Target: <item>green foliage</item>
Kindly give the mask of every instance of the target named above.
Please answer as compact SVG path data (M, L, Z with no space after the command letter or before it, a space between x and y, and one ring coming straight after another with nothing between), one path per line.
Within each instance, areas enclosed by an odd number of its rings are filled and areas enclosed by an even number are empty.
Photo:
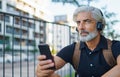
M107 6L106 6L102 8L105 16L106 22L106 26L105 30L104 35L112 39L116 39L116 38L120 37L120 35L119 35L116 33L114 28L113 28L115 24L119 22L116 18L116 16L117 14L113 12L109 12L106 10Z
M7 52L11 51L11 49L10 45L7 45L5 49L6 52L7 50Z
M52 51L51 51L53 55L57 53L57 51L54 47L53 45L52 47Z
M36 41L33 41L33 43L34 49L30 52L34 53L38 52L38 49L36 45Z
M68 3L72 4L78 7L80 6L87 5L89 6L92 1L94 1L98 2L99 0L80 0L82 1L76 0L61 0L63 1L59 0L56 2L62 2L64 6L67 2ZM87 4L83 4L83 2L85 2L86 1Z
M35 53L39 51L37 50L39 49L35 48L30 52Z
M72 72L72 77L75 77L75 72ZM63 76L66 77L70 77L70 74L65 75L67 76Z

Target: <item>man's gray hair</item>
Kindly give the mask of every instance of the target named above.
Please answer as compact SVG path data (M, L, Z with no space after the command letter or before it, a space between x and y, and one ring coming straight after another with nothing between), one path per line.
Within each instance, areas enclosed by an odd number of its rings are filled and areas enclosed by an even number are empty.
M81 12L91 12L92 13L92 17L98 22L101 22L104 26L104 28L106 23L102 12L100 9L90 6L80 6L82 7L78 7L73 14L73 21L77 21L76 20L77 15Z

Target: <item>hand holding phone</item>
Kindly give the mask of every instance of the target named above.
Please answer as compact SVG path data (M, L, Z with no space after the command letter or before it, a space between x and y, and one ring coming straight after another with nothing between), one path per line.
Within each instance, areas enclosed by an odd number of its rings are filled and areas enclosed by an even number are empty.
M41 55L46 55L46 60L50 59L54 62L53 56L51 54L50 49L48 44L40 44L38 45L39 49ZM55 65L54 67L48 68L49 69L55 69Z

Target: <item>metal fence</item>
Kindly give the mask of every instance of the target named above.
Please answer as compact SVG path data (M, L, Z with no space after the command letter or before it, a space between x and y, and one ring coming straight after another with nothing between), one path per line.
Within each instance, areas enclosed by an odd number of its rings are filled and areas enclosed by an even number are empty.
M35 72L37 62L38 62L36 57L37 57L38 54L39 56L38 44L42 43L46 43L50 44L51 47L54 48L55 53L65 46L71 43L71 38L70 40L71 34L71 29L70 27L66 25L62 25L54 23L48 22L35 18L31 18L23 16L16 15L2 12L0 12L0 77L36 77ZM69 77L72 77L72 75L71 75L73 71L72 67L68 64L66 66L56 72L62 76L60 77L65 77L65 75L69 74Z

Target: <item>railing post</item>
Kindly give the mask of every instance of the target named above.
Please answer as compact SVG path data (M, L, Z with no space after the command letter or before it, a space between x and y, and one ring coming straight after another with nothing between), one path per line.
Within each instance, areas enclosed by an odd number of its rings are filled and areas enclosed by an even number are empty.
M71 44L71 27L69 25L69 44ZM70 77L72 77L72 68L70 64Z

